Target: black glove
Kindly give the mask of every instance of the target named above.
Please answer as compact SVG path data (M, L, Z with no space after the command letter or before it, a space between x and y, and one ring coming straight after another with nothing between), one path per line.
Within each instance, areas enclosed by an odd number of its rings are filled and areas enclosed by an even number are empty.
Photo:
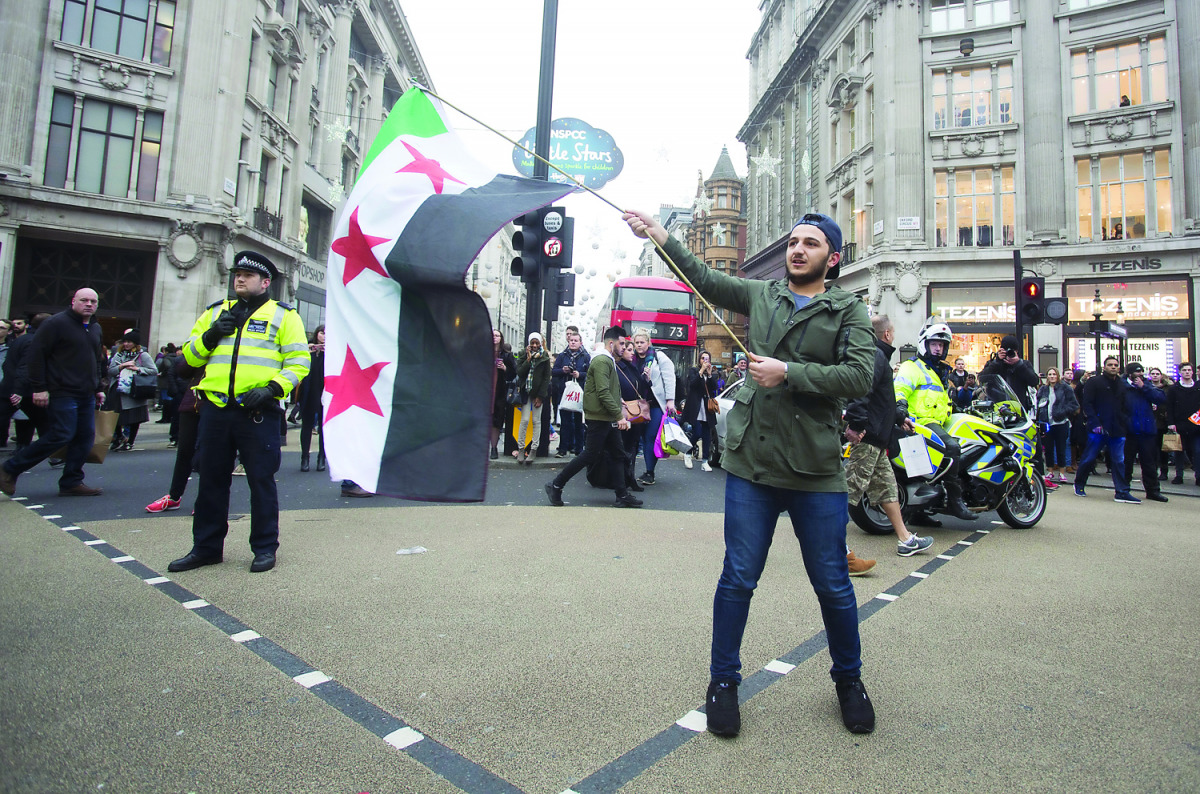
M249 410L262 410L277 404L277 400L282 396L282 389L273 382L268 385L251 389L240 396L239 401L242 406Z
M239 323L234 313L226 308L221 314L202 335L202 341L207 348L211 349L215 348L222 338L234 334L238 327Z

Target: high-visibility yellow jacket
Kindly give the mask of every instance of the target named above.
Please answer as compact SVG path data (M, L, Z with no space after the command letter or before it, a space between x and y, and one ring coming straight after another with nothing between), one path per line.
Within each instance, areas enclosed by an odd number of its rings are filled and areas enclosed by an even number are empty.
M912 359L902 363L894 381L894 385L897 401L903 400L907 402L909 414L923 423L932 422L943 424L948 420L951 413L950 399L940 375L920 359Z
M197 388L211 403L224 408L237 397L252 389L274 383L278 384L285 396L303 380L310 368L310 357L307 340L300 316L291 306L269 299L253 313L232 336L223 337L212 350L205 346L203 335L221 313L235 304L237 300L223 300L211 304L197 320L183 349L185 360L194 367L205 367L205 375Z

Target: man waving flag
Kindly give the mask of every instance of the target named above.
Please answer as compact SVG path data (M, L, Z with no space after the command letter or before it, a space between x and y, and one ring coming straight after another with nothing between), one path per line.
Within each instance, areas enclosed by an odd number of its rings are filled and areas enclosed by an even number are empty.
M437 501L481 501L484 497L494 371L490 318L483 300L465 286L465 273L488 240L509 220L565 196L574 186L503 175L475 161L466 151L437 99L413 87L395 105L370 149L337 226L328 262L325 392L323 396L326 452L332 478L352 480L370 492L406 498Z

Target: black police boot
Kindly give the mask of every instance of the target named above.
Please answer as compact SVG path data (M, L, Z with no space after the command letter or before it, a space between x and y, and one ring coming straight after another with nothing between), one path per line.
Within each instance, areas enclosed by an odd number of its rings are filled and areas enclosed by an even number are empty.
M962 520L969 521L977 520L977 514L969 510L965 504L962 494L961 484L951 471L945 481L947 510L952 515Z

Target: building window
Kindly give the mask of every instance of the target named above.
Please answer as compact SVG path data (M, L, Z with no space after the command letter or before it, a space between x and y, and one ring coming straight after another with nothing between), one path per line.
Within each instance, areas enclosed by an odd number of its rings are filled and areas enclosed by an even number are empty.
M1077 196L1079 235L1083 240L1115 240L1144 238L1149 234L1168 235L1172 234L1171 189L1169 150L1159 149L1148 155L1140 151L1129 153L1077 160ZM1147 198L1155 203L1153 208L1148 207ZM1155 211L1148 216L1148 208Z
M252 85L255 69L255 63L259 48L259 36L252 32L250 40L250 46L247 70L246 87L246 93L251 94Z
M1160 102L1168 100L1165 36L1148 38L1144 43L1135 41L1072 54L1072 80L1074 113L1081 113L1149 102Z
M720 209L725 209L729 207L728 187L723 186L717 187L717 199L716 206Z
M974 20L976 26L983 26L1004 23L1010 21L1010 0L974 0L973 6Z
M173 34L176 6L174 0L159 0L156 13L151 52L151 63L165 66L169 65L173 41Z
M149 7L149 0L95 0L90 43L92 48L139 60L143 57L146 38Z
M941 32L966 28L966 15L965 0L931 0L930 27L933 32Z
M940 247L954 246L961 247L973 246L984 247L996 245L1010 246L1015 244L1015 192L1014 169L1011 165L996 169L986 168L935 172L935 246Z
M134 138L137 114L133 108L92 99L84 99L76 163L75 186L79 191L124 197L128 194L134 146Z
M78 45L82 45L86 8L86 0L66 0L63 15L63 21L60 36L60 40L66 43Z
M1069 0L1069 10L1075 10L1097 6L1106 4L1114 0Z
M151 201L155 199L163 126L163 114L159 112L146 112L144 115L137 181L136 196L139 200Z
M280 98L279 84L283 67L281 64L273 60L268 65L268 82L267 105L272 112L276 112L279 96Z
M48 186L61 188L65 187L68 169L71 133L74 121L74 97L70 94L55 92L52 104L44 182Z
M1005 63L992 68L987 66L934 72L932 86L934 121L934 129L962 128L1011 123L1013 119L1012 107L1013 79L1011 64Z
M301 198L301 223L300 234L305 243L306 254L311 259L323 262L328 258L329 234L332 223L332 212L316 201L306 195Z

